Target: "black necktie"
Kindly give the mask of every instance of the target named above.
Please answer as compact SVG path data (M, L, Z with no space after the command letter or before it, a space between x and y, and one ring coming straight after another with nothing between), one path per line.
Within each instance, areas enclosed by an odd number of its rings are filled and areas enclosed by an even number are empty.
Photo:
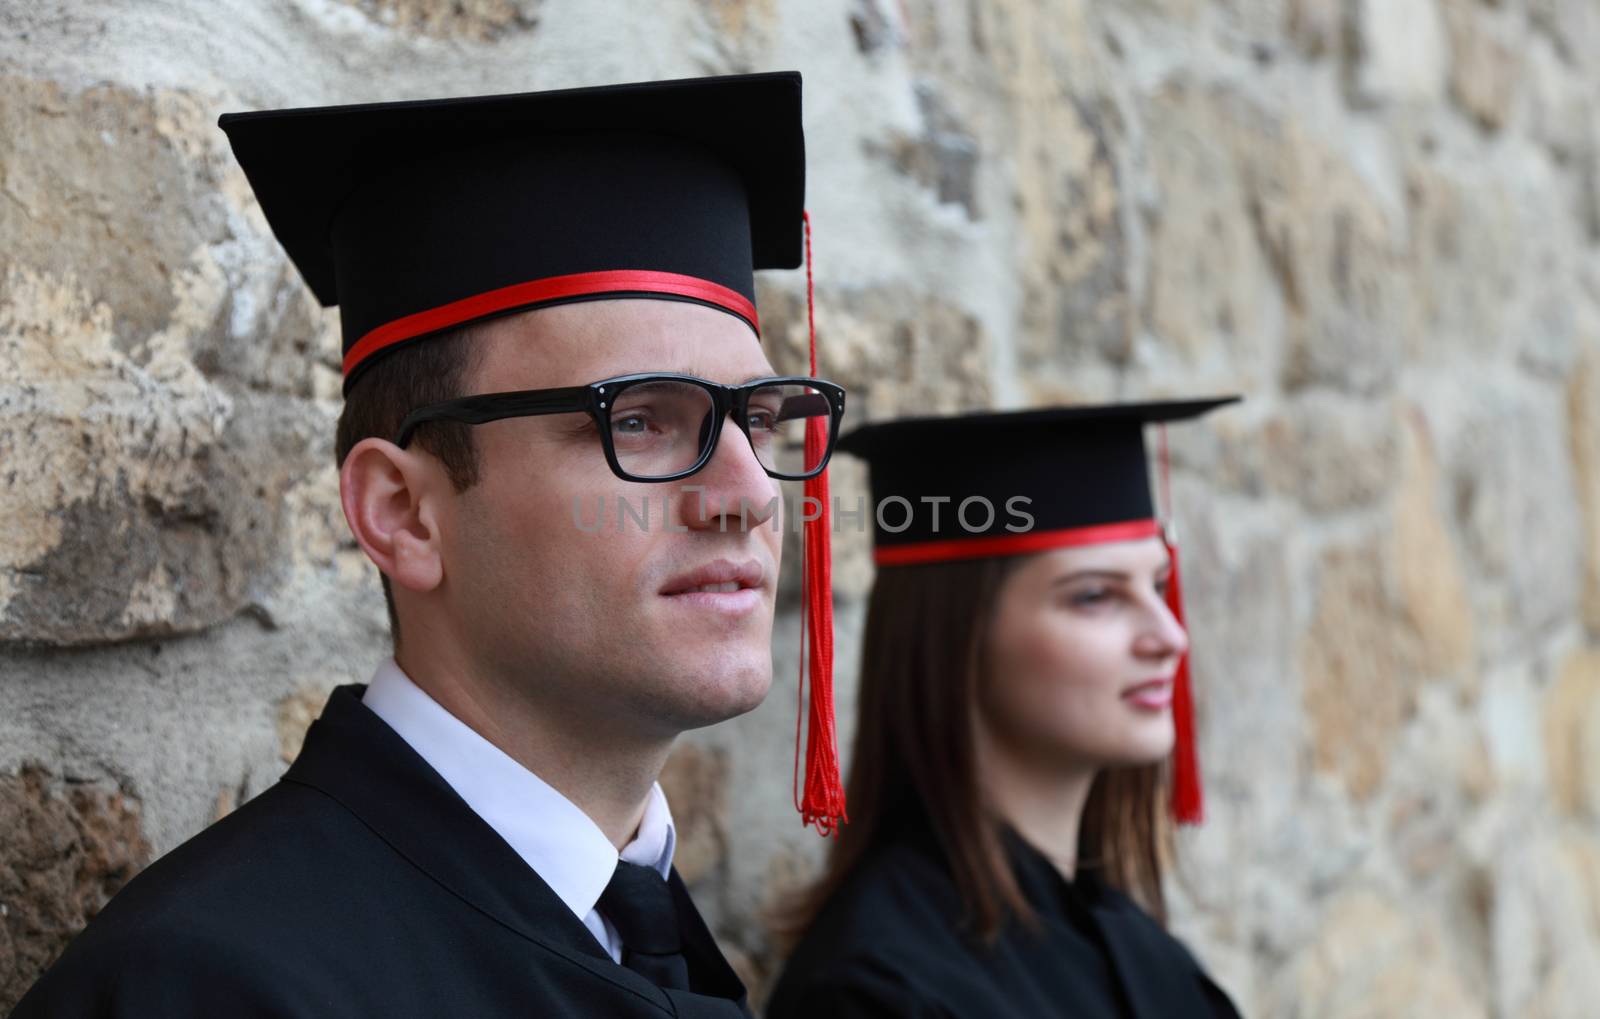
M688 968L682 950L676 911L668 885L654 869L619 861L614 875L597 902L597 908L615 927L623 943L622 964L663 988L689 989Z

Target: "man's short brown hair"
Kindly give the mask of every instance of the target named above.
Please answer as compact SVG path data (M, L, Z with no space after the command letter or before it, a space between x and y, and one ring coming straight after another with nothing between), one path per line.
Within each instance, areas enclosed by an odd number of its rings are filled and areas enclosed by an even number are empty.
M475 375L479 358L474 339L475 325L470 324L415 342L386 355L367 366L346 395L336 432L336 463L341 467L354 446L369 436L394 440L406 415L419 407L468 395L465 390ZM438 457L457 492L464 491L478 482L479 463L470 426L456 422L432 421L418 427L410 443ZM384 575L382 582L393 639L398 647L400 632L390 580Z

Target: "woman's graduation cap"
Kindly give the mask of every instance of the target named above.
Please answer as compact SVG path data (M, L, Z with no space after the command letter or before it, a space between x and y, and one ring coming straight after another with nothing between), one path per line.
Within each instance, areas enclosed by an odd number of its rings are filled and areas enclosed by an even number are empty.
M803 248L804 152L799 73L777 72L518 94L226 114L219 121L274 233L321 304L340 307L346 397L373 361L404 346L472 322L558 303L636 297L696 302L736 315L759 337L753 271L801 266ZM831 589L828 583L826 528L808 523L805 569L812 644L812 717L831 720ZM825 829L844 813L832 727L812 734L804 812ZM807 482L808 493L825 482L825 475Z
M882 567L1028 554L1058 548L1162 537L1173 560L1167 603L1181 624L1183 615L1177 552L1168 523L1157 514L1144 435L1145 426L1193 418L1238 400L1237 396L1203 400L1072 407L894 420L866 425L840 438L836 448L869 461L875 524L875 562ZM1194 741L1192 695L1186 658L1175 679L1173 706L1176 735L1171 812L1182 823L1199 823L1204 809ZM1163 430L1161 476L1165 490L1166 464Z

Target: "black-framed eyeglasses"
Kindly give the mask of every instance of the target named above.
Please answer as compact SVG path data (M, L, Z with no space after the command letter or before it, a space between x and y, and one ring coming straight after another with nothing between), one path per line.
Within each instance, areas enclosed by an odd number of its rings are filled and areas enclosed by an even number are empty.
M414 410L403 421L395 443L404 449L420 424L443 420L475 425L506 418L580 412L588 413L597 426L607 461L616 476L628 481L663 482L684 478L700 470L714 454L724 418L731 413L767 475L780 480L804 480L818 474L827 466L843 415L845 390L829 381L808 377L790 376L758 379L734 387L691 376L671 373L642 373L611 378L583 386L485 394L437 403ZM826 424L826 442L807 441L808 424L818 419Z

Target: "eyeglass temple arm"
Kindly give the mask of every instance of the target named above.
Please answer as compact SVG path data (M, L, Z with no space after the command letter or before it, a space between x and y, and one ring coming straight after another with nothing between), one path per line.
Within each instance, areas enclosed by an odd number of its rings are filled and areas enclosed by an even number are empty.
M408 414L402 423L395 443L403 448L419 424L435 420L448 420L468 424L481 424L509 417L532 416L587 411L591 404L591 387L573 387L488 394L447 401L422 407Z

